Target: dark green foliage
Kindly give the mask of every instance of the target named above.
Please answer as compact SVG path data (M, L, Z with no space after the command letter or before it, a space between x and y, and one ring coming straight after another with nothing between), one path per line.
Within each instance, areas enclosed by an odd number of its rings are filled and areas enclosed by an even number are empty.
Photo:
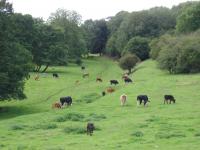
M161 50L159 54L158 60L160 68L168 70L171 73L191 73L200 72L200 58L199 60L200 54L200 39L199 32L200 34L199 30L198 32L188 35L184 35L177 37L172 37L168 38L168 44L165 44Z
M83 62L82 61L80 57L78 57L77 59L76 57L75 63L80 66Z
M194 4L196 5L192 5L185 8L178 17L177 19L177 23L176 28L178 32L191 32L196 30L200 28L200 2L196 3Z
M93 114L89 114L88 119L87 117L86 121L99 121L103 119L106 119L106 116L102 114L98 115L99 114L91 113Z
M92 93L84 96L79 100L78 101L78 102L91 103L95 101L100 98L101 98L101 95L100 95L96 93Z
M33 129L45 129L43 130L56 129L57 127L57 125L56 124L48 123L46 124L38 124L34 126L30 127Z
M136 65L140 60L136 55L131 54L127 53L129 54L126 54L120 58L119 62L119 66L124 70L128 70L130 74L131 72L131 71Z
M148 39L141 37L135 37L131 39L130 39L127 44L124 50L124 51L128 51L134 54L140 58L142 60L148 59L149 57L149 53L150 49Z
M12 33L14 32L12 28L14 23L12 19L10 14L12 14L12 5L8 3L5 1L0 1L0 37L4 37L0 39L0 100L9 99L13 98L16 99L21 99L25 98L25 94L23 93L24 85L24 79L29 76L28 75L29 72L31 68L31 54L26 48L26 47L21 44L20 43L18 39Z
M68 113L68 114L61 116L56 117L55 120L57 122L73 121L84 121L85 117L84 115L77 113Z

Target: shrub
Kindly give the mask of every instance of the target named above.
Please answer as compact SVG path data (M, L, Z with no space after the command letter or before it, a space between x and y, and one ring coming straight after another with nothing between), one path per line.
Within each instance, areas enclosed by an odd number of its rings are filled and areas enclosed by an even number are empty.
M73 134L82 134L86 133L86 132L85 128L79 127L65 127L64 130L64 132L70 134L70 133Z
M76 58L75 63L80 66L83 62L82 62L81 58L77 57L79 58Z
M135 55L129 53L127 54L126 54L120 58L119 62L119 66L124 70L128 70L130 74L131 72L131 71L136 65L139 61L140 59Z
M196 32L196 33L188 35L182 35L179 37L170 37L168 40L168 44L164 45L160 52L157 61L158 59L159 66L161 69L165 69L169 71L171 73L193 73L200 72L200 33L198 32Z
M137 131L133 133L132 136L138 137L142 137L144 135L141 131Z

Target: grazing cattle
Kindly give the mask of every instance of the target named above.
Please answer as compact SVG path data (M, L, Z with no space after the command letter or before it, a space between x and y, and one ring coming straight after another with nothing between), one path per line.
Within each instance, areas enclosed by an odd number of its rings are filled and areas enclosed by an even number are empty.
M115 89L111 88L110 86L107 90L108 93L111 93L115 91Z
M102 93L102 96L105 96L106 94L104 90Z
M58 78L59 77L57 73L53 73L53 77L56 78Z
M61 108L61 104L57 102L52 104L52 108Z
M66 105L68 106L72 105L72 98L69 96L65 97L61 97L60 99L60 102L63 107L64 104L68 104Z
M85 66L82 66L81 69L84 70L85 70Z
M87 135L88 135L92 136L93 132L95 129L95 127L93 123L88 123L87 126Z
M37 81L39 80L39 75L36 75L34 79Z
M143 101L144 105L145 107L148 101L149 103L150 101L148 99L147 95L138 95L137 98L137 105L139 102L140 106Z
M89 73L84 73L82 76L83 78L88 77L89 77Z
M169 100L169 104L171 104L171 102L175 103L175 98L171 95L164 95L164 105L166 101L167 105Z
M129 78L125 78L124 81L126 83L132 83L132 80Z
M120 97L121 106L124 106L126 102L127 98L128 97L124 94L123 93Z
M96 80L96 82L102 82L103 80L101 78L97 77Z
M112 84L116 85L120 83L116 80L110 80L110 84L112 85Z

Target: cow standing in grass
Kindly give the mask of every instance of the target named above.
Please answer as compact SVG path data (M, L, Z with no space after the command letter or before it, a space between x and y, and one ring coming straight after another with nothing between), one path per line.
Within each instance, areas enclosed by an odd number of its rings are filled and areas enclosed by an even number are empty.
M88 123L87 126L87 135L88 135L92 136L93 132L95 129L95 127L93 123Z
M120 83L116 80L110 80L110 84L112 85L112 84L116 85Z
M62 106L63 107L66 103L67 106L71 106L72 104L72 98L69 96L65 97L61 97L60 99L60 102Z
M146 95L138 95L137 98L137 105L141 105L143 101L144 105L145 107L147 103L147 102L151 102L148 100L148 96Z
M166 101L167 105L169 100L169 104L171 104L171 102L175 103L175 99L173 95L164 95L164 105Z
M121 106L124 106L126 102L127 98L128 97L124 94L123 93L120 97Z

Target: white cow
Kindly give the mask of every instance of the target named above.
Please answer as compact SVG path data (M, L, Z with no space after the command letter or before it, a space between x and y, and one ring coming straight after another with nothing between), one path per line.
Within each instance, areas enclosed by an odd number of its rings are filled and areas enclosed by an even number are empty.
M122 106L126 105L125 104L127 99L127 95L123 94L120 96L121 107Z

